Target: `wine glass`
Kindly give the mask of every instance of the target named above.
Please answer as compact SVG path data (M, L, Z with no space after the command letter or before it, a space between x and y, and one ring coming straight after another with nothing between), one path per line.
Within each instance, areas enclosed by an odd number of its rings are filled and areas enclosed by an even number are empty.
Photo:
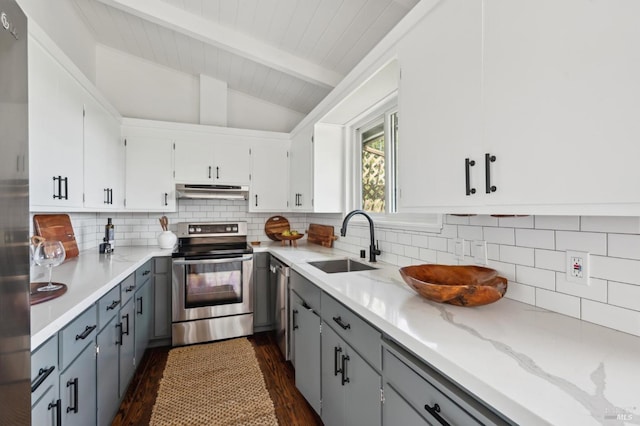
M47 285L37 289L37 291L51 291L56 290L62 287L62 285L56 285L52 284L52 268L61 264L65 259L66 253L62 242L55 240L46 240L39 243L34 252L34 260L37 265L48 267L49 273L49 281Z

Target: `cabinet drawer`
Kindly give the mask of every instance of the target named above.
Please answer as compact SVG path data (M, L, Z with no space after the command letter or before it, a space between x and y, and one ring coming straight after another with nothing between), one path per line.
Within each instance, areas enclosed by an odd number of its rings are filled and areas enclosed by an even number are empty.
M295 291L307 305L315 311L320 313L321 299L321 290L308 280L296 272L291 270L290 283L291 289Z
M124 280L120 283L121 301L121 306L124 306L133 296L136 288L135 279L135 273L129 276Z
M162 274L169 273L171 270L172 263L171 262L171 258L169 257L159 257L153 259L154 265L154 273L157 274Z
M322 292L322 318L350 345L363 357L377 369L381 370L382 366L381 359L381 333L374 328L354 313L334 299Z
M57 389L59 372L58 367L58 340L56 334L35 350L31 356L31 386L32 391L31 399L33 405L49 388L53 386Z
M425 406L434 407L435 403L441 408L437 414L443 418L450 424L461 425L477 425L482 424L461 407L451 400L428 381L393 354L386 349L384 351L384 374L386 382L390 383L398 392L404 398L419 412L432 423L436 423L437 419L433 415L429 413Z
M149 260L135 271L135 283L138 288L147 280L151 277L152 267L152 260Z
M59 354L60 370L63 371L88 344L94 341L97 333L97 310L96 305L93 305L70 323L59 333Z
M98 301L98 328L101 330L117 313L121 305L121 294L120 285L117 285Z

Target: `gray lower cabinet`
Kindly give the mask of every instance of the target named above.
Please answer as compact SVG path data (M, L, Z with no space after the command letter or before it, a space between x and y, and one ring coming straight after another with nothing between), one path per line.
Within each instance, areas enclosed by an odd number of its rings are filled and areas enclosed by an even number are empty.
M134 296L135 317L134 321L135 337L135 365L139 365L145 351L148 346L150 337L152 314L152 295L151 280L147 279L141 286L138 286Z
M122 398L128 386L130 380L133 375L135 368L134 360L135 362L134 320L135 314L133 297L131 297L121 309L118 319L118 323L122 330L121 335L121 344L119 350L119 397Z
M41 398L32 405L31 418L31 424L41 426L61 426L62 407L62 403L59 397L59 390L56 382L56 387L50 386L41 396Z
M42 345L32 354L31 365L32 425L59 425L58 418L61 414L62 405L59 396L58 344L57 334Z
M97 355L97 425L110 425L118 409L120 399L119 390L119 374L115 374L114 367L118 365L119 361L120 335L120 323L118 318L113 317L109 323L101 330L97 337L97 344L99 349Z
M320 332L320 317L309 307L305 305L298 300L292 305L293 319L292 327L294 336L293 350L296 362L295 369L295 382L296 386L308 402L319 415L321 411L321 396L320 367L321 363L320 354L321 335Z
M420 416L414 408L407 402L389 385L385 382L384 391L383 418L383 425L390 425L417 426L427 426L430 424L424 418Z
M171 315L171 268L172 266L170 257L160 257L154 259L154 269L152 285L153 313L151 332L151 340L166 341L170 344L171 338L171 324L172 320Z
M323 322L322 331L322 417L323 423L329 425L357 425L370 426L381 425L381 375L374 369L326 323Z
M71 426L75 425L82 426L91 425L96 423L96 352L93 338L81 352L60 375L59 390L62 408L62 424L66 426Z
M254 289L254 331L257 332L270 330L274 329L275 324L276 284L271 278L271 274L269 269L270 259L269 253L254 253L254 269L253 273Z

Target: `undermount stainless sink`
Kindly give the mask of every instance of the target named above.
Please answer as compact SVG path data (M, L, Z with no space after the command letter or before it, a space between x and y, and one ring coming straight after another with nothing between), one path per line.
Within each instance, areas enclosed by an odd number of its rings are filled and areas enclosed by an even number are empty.
M348 258L339 259L324 261L306 262L309 264L321 270L326 273L339 273L372 270L377 268L368 265Z

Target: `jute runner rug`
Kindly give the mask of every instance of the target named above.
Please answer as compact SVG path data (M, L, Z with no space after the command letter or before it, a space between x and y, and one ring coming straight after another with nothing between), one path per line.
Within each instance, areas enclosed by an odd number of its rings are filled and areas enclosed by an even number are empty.
M273 403L270 397L251 343L245 337L221 342L176 348L170 351L153 409L150 424L155 426L170 425L278 425Z

